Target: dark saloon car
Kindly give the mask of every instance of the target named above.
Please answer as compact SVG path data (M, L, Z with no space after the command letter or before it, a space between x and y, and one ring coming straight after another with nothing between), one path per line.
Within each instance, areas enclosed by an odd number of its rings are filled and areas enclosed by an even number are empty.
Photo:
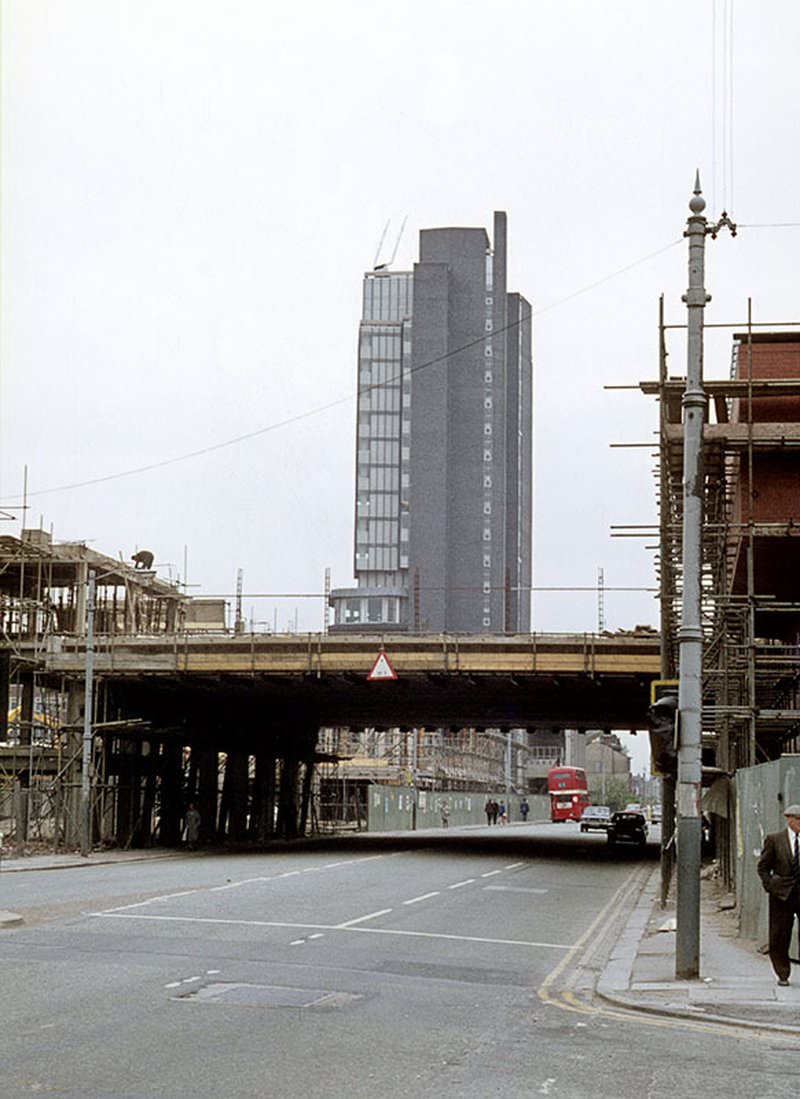
M629 811L621 811L613 814L607 830L608 844L615 844L620 842L637 844L644 847L647 837L647 824L645 816L641 812Z

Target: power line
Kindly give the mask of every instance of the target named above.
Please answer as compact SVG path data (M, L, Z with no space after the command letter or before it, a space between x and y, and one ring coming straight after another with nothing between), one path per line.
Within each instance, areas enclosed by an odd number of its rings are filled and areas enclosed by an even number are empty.
M205 447L127 470L27 493L25 499L94 486L164 468L228 448L294 424L352 401L355 395L351 393L277 422ZM493 336L509 331L541 314L566 303L647 262L683 242L679 239L569 294L538 309L532 310L530 316L522 317L490 333L484 333L476 339L424 362L413 368L412 374L441 363L485 342ZM377 383L361 391L365 393L380 388L386 383ZM22 495L9 497L9 501L23 499Z

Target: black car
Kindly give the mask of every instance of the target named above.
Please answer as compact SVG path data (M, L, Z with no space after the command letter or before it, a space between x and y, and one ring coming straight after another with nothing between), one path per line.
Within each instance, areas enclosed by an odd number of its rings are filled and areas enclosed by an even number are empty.
M647 837L647 823L643 813L631 811L621 811L613 814L607 830L607 837L609 845L619 842L633 843L641 846L645 845Z

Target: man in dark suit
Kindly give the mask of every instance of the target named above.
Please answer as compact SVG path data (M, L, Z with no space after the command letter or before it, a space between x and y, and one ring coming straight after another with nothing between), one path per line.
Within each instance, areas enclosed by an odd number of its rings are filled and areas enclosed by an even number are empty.
M767 834L757 866L757 871L765 890L768 894L769 928L769 956L780 986L788 986L790 970L789 947L794 917L800 918L800 804L792 804L784 811L787 827L779 832Z

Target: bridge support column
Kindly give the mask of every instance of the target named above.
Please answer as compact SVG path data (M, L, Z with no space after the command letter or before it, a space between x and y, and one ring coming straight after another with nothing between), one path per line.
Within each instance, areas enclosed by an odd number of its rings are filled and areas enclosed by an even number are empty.
M160 762L157 742L151 741L139 745L139 759L143 769L144 784L141 794L141 807L137 817L132 846L151 848L153 839L153 822L157 788L160 775ZM148 751L144 752L146 743Z
M255 773L250 824L250 837L261 844L275 833L276 767L276 759L274 753L262 748L255 755Z
M183 809L182 798L182 745L166 738L161 744L161 775L159 843L164 846L174 847L180 843L180 823ZM191 788L186 801L193 800L194 795Z
M115 756L115 762L118 779L116 815L116 842L119 847L127 849L133 845L140 814L140 785L141 781L139 751L141 747L132 741L120 738ZM90 825L94 817L90 813ZM90 846L93 839L90 835Z
M219 816L218 830L221 836L227 835L232 842L243 842L247 836L247 818L249 777L248 773L249 763L249 756L240 750L228 752L226 762Z
M218 773L219 761L216 749L205 747L194 747L191 754L197 757L198 788L197 797L197 807L201 818L199 842L204 845L217 840L216 825L218 805Z
M299 759L295 757L284 758L281 769L278 802L277 832L283 839L295 839L298 834L298 795Z
M314 763L313 756L305 758L304 765L301 799L299 827L299 833L301 836L306 835L314 770Z
M304 834L307 821L313 771L313 762L318 736L318 724L305 724L299 728L289 744L285 739L278 802L277 833L288 840ZM306 765L301 773L301 764Z

